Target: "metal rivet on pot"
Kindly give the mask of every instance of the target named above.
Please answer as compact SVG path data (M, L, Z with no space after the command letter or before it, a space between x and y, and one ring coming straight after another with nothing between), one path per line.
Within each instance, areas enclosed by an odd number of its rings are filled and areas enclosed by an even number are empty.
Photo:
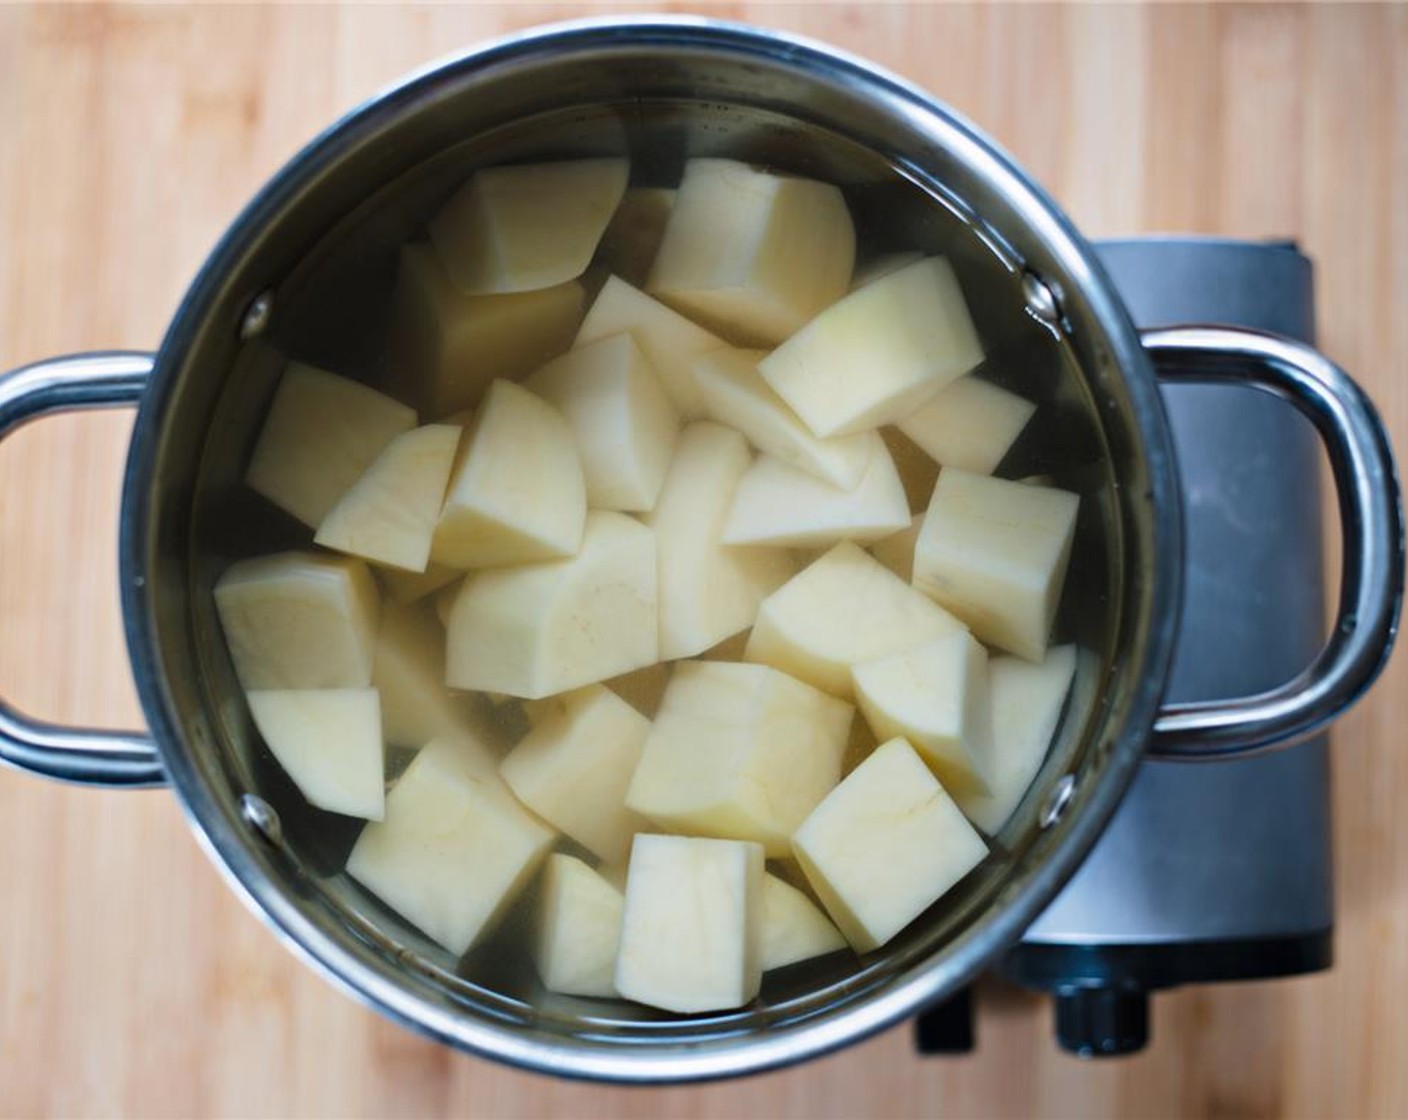
M1056 292L1043 280L1033 272L1027 271L1022 277L1022 291L1028 313L1054 333L1059 334L1061 329L1061 313L1059 300Z
M1075 775L1067 774L1060 777L1045 797L1039 815L1039 821L1042 828L1049 828L1060 820L1073 799L1077 785Z
M250 304L243 317L240 327L240 339L249 340L263 334L268 325L273 309L273 294L267 291L257 296Z
M277 846L283 843L281 824L279 817L273 808L261 798L252 794L245 794L241 799L241 814L244 820L263 836L267 841Z

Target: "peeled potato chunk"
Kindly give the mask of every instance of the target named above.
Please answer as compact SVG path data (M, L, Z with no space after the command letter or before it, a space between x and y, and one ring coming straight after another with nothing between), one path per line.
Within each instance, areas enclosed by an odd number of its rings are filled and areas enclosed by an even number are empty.
M863 287L823 312L759 363L759 373L817 435L828 438L902 420L941 389L983 361L982 348L952 267L942 257L923 258Z
M463 575L461 570L430 563L422 573L388 568L378 571L377 576L392 601L405 605L420 601Z
M215 603L235 670L244 689L362 688L371 683L374 645L380 606L375 584L365 564L358 559L302 552L288 552L238 561L223 573L214 589Z
M465 444L452 478L434 536L431 556L438 564L458 568L491 567L572 556L581 543L586 507L586 493L581 461L571 429L556 408L514 382L495 381L469 429L464 433Z
M764 859L761 845L740 841L640 834L634 840L627 878L624 913L614 986L621 996L669 1011L688 1014L740 1007L755 998L761 986L760 917Z
M649 362L678 413L686 421L704 416L704 402L691 369L700 355L726 346L723 340L616 276L609 276L580 327L575 343L577 347L624 332L629 333Z
M626 808L626 793L651 727L649 720L610 690L600 685L590 685L552 701L525 738L515 746L501 764L500 773L521 802L606 863L625 860L633 834L644 823Z
M1034 661L1043 659L1070 556L1079 498L1073 493L945 468L941 473L915 548L914 585L965 622L982 641Z
M980 474L992 474L1036 411L1036 404L997 386L969 375L959 378L898 423L898 428L942 466L959 468Z
M787 580L794 570L791 557L779 550L729 547L721 543L722 530L738 484L752 458L742 435L713 423L695 422L682 432L651 520L656 536L659 567L659 655L666 660L695 656L750 626L763 599Z
M548 856L543 875L534 949L534 963L547 990L572 996L611 997L616 994L614 979L624 910L624 894L580 859L556 852Z
M416 426L416 411L364 385L302 363L290 362L275 393L245 476L246 485L314 529L394 437Z
M554 840L553 831L522 807L477 753L451 737L426 744L387 795L384 820L367 825L352 850L346 867L347 873L423 932L456 955L463 954L493 925L529 880Z
M627 807L672 831L758 841L770 856L788 855L790 834L840 778L842 758L854 709L849 705L767 666L717 662L682 662L676 668L649 733L626 797Z
M372 682L380 692L381 729L388 745L418 749L431 740L453 734L467 735L475 733L470 698L445 686L445 637L435 620L420 608L390 602L384 604L376 641Z
M741 479L724 530L724 543L809 548L830 546L843 539L866 541L890 535L907 525L911 517L904 489L891 457L878 434L871 432L862 437L872 444L871 458L859 482L850 489L839 488L768 455L761 456Z
M692 368L710 417L741 432L759 450L844 489L858 484L871 458L873 444L862 435L823 440L817 438L758 374L758 363L764 352L728 348L707 353Z
M849 698L852 694L851 666L900 652L942 635L962 631L963 624L891 573L854 543L842 541L762 602L745 654L748 661L771 665L834 695Z
M574 558L480 572L467 579L451 609L448 628L447 682L453 687L498 692L534 700L654 664L658 656L655 534L627 515L597 510L587 516L581 549Z
M850 284L849 291L854 292L921 259L924 255L916 251L898 251L877 257L856 268Z
M847 942L832 923L802 891L774 875L764 874L761 896L761 939L760 952L762 968L765 972L846 948Z
M868 952L887 943L977 865L987 854L987 846L905 739L893 739L881 745L823 800L793 836L793 850L804 874L844 936L857 952Z
M678 193L672 188L628 187L602 237L597 252L597 263L613 274L636 286L644 284L656 256Z
M628 174L627 160L617 158L581 160L488 168L475 173L429 223L430 240L452 281L468 294L522 292L543 289L575 279L585 271L624 192Z
M419 241L402 247L396 289L393 297L392 368L399 383L412 386L413 398L426 416L440 418L477 404L490 383L497 378L517 379L569 346L583 316L586 294L580 282L573 280L536 291L497 295L467 295L452 283L430 245Z
M993 658L989 666L991 723L990 752L984 762L989 792L956 792L956 801L973 824L989 835L995 835L1007 821L1040 770L1056 730L1075 673L1077 659L1074 645L1052 648L1040 664L1009 656Z
M852 670L858 703L877 738L883 741L902 736L919 752L951 795L961 792L989 792L985 768L992 752L988 662L986 650L969 634L961 631L942 636L898 654L854 666Z
M462 431L457 425L428 425L396 436L328 513L319 526L315 538L316 544L411 572L423 572L428 565L431 546Z
M377 821L384 813L384 764L377 691L369 688L253 691L246 694L251 716L267 746L311 806L334 812Z
M526 382L524 386L560 409L573 431L581 457L588 505L592 508L644 513L654 507L679 432L679 419L657 377L630 334L622 333L574 348L545 365Z
M721 159L691 159L687 164L646 289L673 307L737 342L770 346L788 337L845 293L854 261L856 233L842 193L834 185L757 170L741 162Z
M923 520L923 514L915 514L906 528L874 542L869 548L870 553L879 562L906 583L911 581L916 544Z

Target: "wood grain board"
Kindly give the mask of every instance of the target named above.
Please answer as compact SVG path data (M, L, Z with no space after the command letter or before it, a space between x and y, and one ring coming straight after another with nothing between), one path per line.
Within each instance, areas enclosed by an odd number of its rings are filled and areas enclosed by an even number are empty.
M1084 1064L1055 1051L1047 1004L1002 988L982 992L979 1053L964 1060L917 1060L906 1028L802 1068L731 1084L653 1092L591 1087L520 1074L431 1045L363 1010L299 963L236 900L192 839L170 795L88 792L0 772L0 1116L295 1116L1408 1116L1408 833L1400 807L1408 797L1408 658L1396 657L1373 695L1338 726L1334 765L1339 923L1336 969L1296 981L1178 992L1156 998L1151 1051L1122 1063ZM755 3L697 9L805 33L850 48L936 91L1013 151L1094 236L1165 230L1297 238L1318 264L1321 344L1370 388L1401 448L1408 422L1408 7L998 7ZM618 5L486 4L456 7L0 7L0 369L67 350L152 346L205 252L250 193L321 126L404 71L493 35L552 19L631 8ZM0 449L0 689L27 710L55 719L131 725L139 722L116 609L115 510L130 416L106 413L29 427Z

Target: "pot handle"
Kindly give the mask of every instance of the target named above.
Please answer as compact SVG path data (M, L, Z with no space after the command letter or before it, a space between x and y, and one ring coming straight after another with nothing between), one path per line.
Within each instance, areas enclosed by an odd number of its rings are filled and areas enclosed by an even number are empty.
M1311 420L1326 447L1337 492L1343 536L1343 572L1336 623L1325 645L1309 666L1287 682L1264 693L1236 699L1166 705L1155 722L1149 748L1151 758L1197 760L1245 756L1296 742L1322 729L1362 695L1385 665L1396 635L1404 589L1404 517L1391 446L1381 420L1367 396L1342 369L1312 347L1279 335L1238 328L1198 326L1148 330L1142 336L1160 378L1171 382L1240 384L1258 388L1285 399Z
M140 788L166 784L164 774L153 740L141 733L64 727L31 719L0 698L0 763L60 781L98 786ZM0 441L28 422L49 415L78 410L137 405L154 364L153 355L130 352L99 352L56 358L23 367L0 377Z

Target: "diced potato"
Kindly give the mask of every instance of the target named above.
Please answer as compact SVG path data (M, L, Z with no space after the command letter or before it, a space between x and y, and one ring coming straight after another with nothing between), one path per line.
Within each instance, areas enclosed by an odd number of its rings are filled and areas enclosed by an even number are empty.
M704 416L704 403L692 370L695 360L702 355L725 346L724 341L618 277L612 275L606 281L580 328L575 343L577 347L624 332L630 334L650 364L680 416L687 421Z
M844 936L858 952L868 952L888 942L983 860L987 846L906 740L894 738L880 747L828 795L795 833L792 847L808 880Z
M872 444L871 458L859 483L845 490L768 455L761 456L741 478L722 537L726 544L814 548L832 545L843 539L867 541L890 535L909 524L910 516L903 486L890 456L878 434L871 432L862 437Z
M453 425L428 425L396 436L348 490L318 526L315 544L412 572L423 572L428 564L432 541L461 436L461 429Z
M904 485L911 512L922 515L927 508L939 471L939 465L922 449L896 427L887 426L880 429L880 433L890 453Z
M980 474L992 474L1036 411L1036 406L1025 398L970 375L959 378L898 423L898 428L942 466L959 468Z
M1043 659L1070 557L1079 499L1074 493L978 475L952 468L942 470L916 546L913 584L965 622L982 641L1034 661Z
M372 682L380 692L381 731L388 745L418 749L433 739L455 734L471 735L473 723L469 696L451 691L445 684L445 636L435 620L419 608L391 602L384 604L376 642Z
M612 997L616 994L614 980L624 907L623 893L578 858L556 852L547 858L542 884L534 951L534 962L545 987L551 991L574 996Z
M961 623L894 575L852 542L841 542L762 602L746 652L747 660L770 665L839 697L853 696L850 666L906 650L936 637L964 629Z
M760 918L764 860L762 846L749 842L640 834L635 838L629 867L615 985L620 996L670 1011L687 1014L740 1007L755 998L761 985Z
M877 257L856 268L850 284L849 291L854 292L921 259L923 255L916 251L899 251Z
M370 688L252 691L247 694L251 716L266 745L306 799L317 808L356 817L379 820L384 814L384 764L377 691Z
M900 421L945 386L971 370L984 359L981 345L952 267L943 258L931 257L915 262L864 287L823 312L759 363L759 372L817 436L830 437Z
M432 557L437 563L458 568L477 568L526 563L574 555L581 543L586 507L586 494L581 461L572 431L558 410L518 384L500 380L492 384L472 426L465 432L460 461L453 474L432 546Z
M765 972L846 948L847 943L833 924L802 891L774 875L765 873L761 893L761 939L760 952L762 968Z
M672 673L671 663L661 662L608 680L604 684L646 718L653 718L658 708Z
M235 671L244 689L281 689L362 688L371 683L374 645L380 606L375 584L365 564L358 559L301 552L287 552L239 561L229 567L215 585L214 598Z
M645 513L654 507L679 431L679 419L658 379L630 334L623 333L580 346L548 363L527 381L524 386L559 408L575 435L581 459L589 508Z
M377 572L377 578L392 601L405 605L416 603L461 577L463 571L431 563L424 572L412 572L395 569L382 569Z
M348 857L347 873L423 932L456 955L463 954L490 929L530 879L554 840L553 831L522 807L493 772L483 769L483 760L454 739L440 739L422 748L387 796L384 821L366 826Z
M497 295L466 295L451 282L429 243L414 243L402 247L393 307L392 368L398 384L407 385L425 416L440 418L476 405L494 379L518 379L570 345L584 312L585 290L577 279L536 291Z
M465 292L475 294L522 292L543 289L575 279L584 273L624 192L628 175L628 161L619 158L569 161L488 168L475 173L429 223L431 241L451 280Z
M693 366L694 377L704 397L706 410L712 418L741 432L757 449L840 487L854 487L860 480L871 457L872 445L863 435L823 440L816 438L757 372L762 352L728 348L711 352L698 359Z
M1014 657L994 657L990 663L991 751L985 763L990 793L960 792L955 795L960 807L977 828L994 836L1008 820L1039 772L1056 730L1076 669L1077 660L1075 646L1063 646L1051 649L1039 665Z
M780 550L725 547L721 542L722 529L739 480L752 460L744 439L736 432L705 421L684 428L651 521L656 534L659 569L659 655L664 661L693 656L750 626L762 600L786 581L794 570L790 556Z
M533 725L531 732L512 749L500 767L502 777L522 802L548 822L607 863L626 859L634 832L645 824L625 807L626 793L651 727L650 721L610 690L599 685L591 685L563 697Z
M780 176L729 159L692 159L688 163L646 288L665 302L737 342L770 346L788 337L845 293L855 258L855 232L843 195L835 186L808 179Z
M898 654L854 666L852 670L858 704L879 741L903 737L919 752L950 794L989 791L986 768L992 749L987 650L970 635L961 631L942 636Z
M609 272L636 286L644 285L655 258L678 193L672 188L628 187L601 239L597 252L597 262Z
M907 584L911 580L917 539L923 522L923 513L913 515L908 527L873 543L868 550L874 558Z
M501 692L518 698L536 699L629 672L658 661L655 534L628 515L596 510L587 516L581 549L574 558L479 572L467 579L451 610L448 629L447 682L453 687Z
M394 437L416 426L416 411L364 385L302 363L290 362L274 395L245 477L246 485L314 529Z
M682 662L677 666L649 734L626 796L627 807L672 831L761 842L769 855L787 855L791 833L840 778L842 757L854 708L768 666L715 662Z

